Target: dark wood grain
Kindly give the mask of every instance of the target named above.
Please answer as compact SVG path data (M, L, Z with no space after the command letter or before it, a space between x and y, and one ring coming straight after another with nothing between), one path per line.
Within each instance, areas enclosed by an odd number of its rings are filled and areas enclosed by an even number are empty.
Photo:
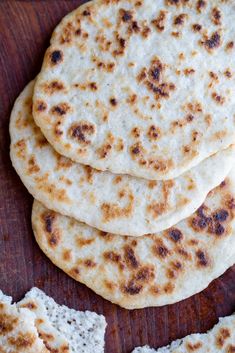
M235 309L235 267L211 284L208 289L189 299L174 305L158 308L150 308L143 310L128 311L120 308L102 299L84 286L77 283L55 267L40 251L33 238L30 221L32 199L11 166L9 155L9 139L8 130L9 116L14 100L29 80L33 79L39 70L45 49L48 45L52 30L63 16L83 2L74 0L68 1L57 0L39 1L8 1L0 0L0 7L0 288L16 300L20 299L32 286L38 286L58 301L76 309L85 310L94 310L105 315L108 322L108 326L106 338L106 353L129 353L135 346L147 344L156 347L168 344L172 340L182 337L193 332L204 332L213 326L217 321L218 317L231 314Z

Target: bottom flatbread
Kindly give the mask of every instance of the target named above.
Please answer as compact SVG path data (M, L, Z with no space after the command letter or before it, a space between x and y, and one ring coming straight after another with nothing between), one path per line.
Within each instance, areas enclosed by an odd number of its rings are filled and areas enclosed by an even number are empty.
M141 308L151 306L159 306L176 302L184 299L206 288L212 280L216 278L235 263L235 225L234 221L235 211L235 167L222 184L210 192L202 206L191 216L164 232L138 237L124 237L102 232L69 218L49 210L36 200L34 203L32 217L33 230L39 246L52 262L78 281L83 283L100 295L110 301L128 309Z
M156 350L149 347L148 346L135 348L132 353L193 353L191 352L200 353L235 353L235 313L234 315L223 318L220 319L218 324L214 326L214 328L205 334L193 334L186 337L173 342L169 346L160 348Z

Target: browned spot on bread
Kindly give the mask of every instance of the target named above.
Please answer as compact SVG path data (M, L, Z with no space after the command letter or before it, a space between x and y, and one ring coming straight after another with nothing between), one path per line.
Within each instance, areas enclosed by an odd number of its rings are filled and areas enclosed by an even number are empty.
M213 92L212 95L211 95L213 99L217 104L222 105L225 103L225 97L222 96L215 92Z
M90 81L89 86L92 91L96 91L98 89L97 84L96 82L91 82Z
M221 328L218 333L216 337L216 344L218 348L222 349L224 346L226 341L231 335L231 334L228 328Z
M46 110L47 109L47 105L44 101L40 100L37 100L35 103L35 110L38 112L42 112Z
M156 19L152 20L151 22L157 30L159 32L165 31L164 30L165 28L165 24L167 12L163 10L160 10L160 11Z
M201 250L197 250L199 251L196 251L197 262L198 266L202 267L206 267L209 266L210 261L208 256L205 251Z
M175 16L173 23L175 26L180 26L184 24L186 19L187 19L188 15L183 13L182 14Z
M48 145L49 144L45 137L43 136L40 136L36 137L36 147L41 148Z
M135 138L139 138L141 133L140 128L138 127L134 127L131 131L131 136Z
M211 71L209 73L210 78L215 81L218 82L218 78L219 79L217 74Z
M90 141L89 137L95 134L95 125L87 121L86 121L83 120L78 123L73 123L70 127L68 133L71 138L75 140L79 143L83 145L87 145L91 143L91 139Z
M214 32L211 36L212 37L204 36L204 40L203 40L200 42L205 48L208 52L212 52L215 49L219 48L221 44L221 37L219 33L218 32Z
M207 4L207 1L205 0L198 0L196 3L196 8L199 13L201 13L205 8Z
M150 27L149 27L146 25L145 24L142 28L141 32L141 36L144 38L148 38L149 34L150 36L151 31Z
M135 7L137 7L138 8L142 6L143 5L143 1L142 0L138 0L137 2L136 0Z
M28 161L28 173L31 174L39 172L40 170L39 166L37 165L35 156L34 155L30 157Z
M234 210L235 208L235 199L232 197L228 196L228 197L225 204L230 210Z
M53 229L53 224L56 218L56 217L55 213L51 211L52 212L46 212L42 214L42 219L44 223L44 225L46 232L51 233L52 233Z
M213 214L213 219L216 221L222 222L226 221L229 216L229 215L228 211L224 209L221 209L217 211Z
M49 348L49 346L48 342L45 341L52 341L54 338L55 337L51 334L49 334L45 332L40 331L42 332L39 332L39 336L42 340L46 342L47 343L43 343L48 345ZM54 353L53 350L52 352ZM51 351L50 349L49 351Z
M149 290L149 291L152 295L156 296L160 294L160 290L159 286L155 285L152 285Z
M88 259L84 260L84 265L87 267L92 268L96 267L96 263L91 259Z
M189 341L186 345L187 348L189 352L194 352L201 348L202 347L202 343L201 342L193 343L189 343Z
M20 305L20 307L25 308L27 308L31 310L36 310L38 307L35 302L31 301L28 302L24 304Z
M63 58L63 52L60 50L54 50L50 55L50 60L52 65L57 65L57 64L62 62Z
M105 286L108 290L113 292L116 286L115 283L110 281L104 280L104 284Z
M85 16L91 16L91 12L89 8L87 8L87 9L83 11L82 15Z
M229 344L227 348L227 352L225 353L235 353L235 345L233 345Z
M139 142L130 147L130 151L132 155L132 156L136 156L142 153L143 153L143 149L141 144Z
M64 26L60 36L60 44L66 45L70 45L71 42L72 44L73 35L76 31L76 29L73 24L74 23L68 22L64 25ZM79 27L80 25L80 20L78 23ZM85 40L84 36L83 37Z
M216 25L221 25L221 16L222 18L221 11L216 7L212 9L211 16L212 22Z
M58 116L62 116L66 114L70 109L71 111L71 108L68 103L61 103L57 105L52 107L51 109L51 113Z
M109 101L112 106L115 107L117 106L118 102L116 98L114 97L110 98L110 101Z
M15 337L12 336L7 339L8 343L13 346L17 349L29 348L32 347L36 340L36 338L34 334L30 333L23 333L19 332L17 336Z
M170 264L170 268L167 269L166 272L167 277L171 279L179 277L178 276L180 271L182 271L183 267L181 263L178 261L174 261L176 262L171 262Z
M86 239L82 237L80 238L76 238L76 243L79 248L85 246L87 246L93 243L95 240L94 238L90 239Z
M225 50L229 52L230 51L234 48L234 42L232 41L228 42L226 45Z
M181 231L179 229L175 228L172 228L168 230L168 234L171 240L172 240L177 243L181 241L183 237L183 235Z
M134 281L143 283L147 283L149 284L155 277L154 267L150 265L146 265L142 267L138 270L138 271L134 277Z
M106 143L102 145L97 151L99 155L100 158L102 159L106 158L111 151L112 149L112 145L110 143Z
M54 80L48 83L45 83L43 86L43 91L48 94L53 94L57 92L61 92L61 91L65 90L65 86L64 86L63 82L61 82L58 80Z
M192 68L187 68L183 70L185 71L184 72L185 76L188 76L193 74L194 72L195 74L195 70Z
M203 27L199 24L193 24L192 27L193 31L196 32L200 32L202 28Z
M17 156L21 159L25 159L26 155L26 147L27 149L26 143L24 139L22 139L18 141L14 146L18 151L17 152Z
M151 202L153 203L147 206L147 211L152 213L150 214L152 214L154 218L158 218L161 214L163 214L167 206L167 203L165 202Z
M68 249L64 249L62 255L63 260L66 261L70 261L72 257L71 252L72 254L72 251Z
M171 294L174 290L174 285L170 282L169 282L165 285L164 285L163 289L166 294Z
M139 267L139 263L136 257L135 256L134 250L129 246L125 246L124 249L124 257L125 263L126 263L128 267L135 269Z
M230 69L229 68L225 70L224 73L225 77L230 78L232 77L232 74Z
M172 33L171 31L171 35L176 38L179 38L181 35L181 33L177 31L173 31Z
M16 326L18 322L18 318L15 317L11 315L6 314L1 312L0 315L0 335L5 335L12 331L13 331ZM3 309L5 308L0 308Z
M103 221L105 222L109 222L115 219L120 218L128 218L133 214L134 196L133 197L132 193L128 193L127 199L128 201L127 205L123 207L120 206L116 203L103 203L101 206L101 210L103 217Z
M155 244L152 247L152 251L154 255L162 259L167 257L170 253L170 251L163 242L162 240L157 240Z
M136 295L140 293L142 291L143 287L141 284L138 284L131 280L132 281L129 281L127 285L122 285L121 287L121 291L125 294L132 295Z
M68 272L70 276L77 280L78 278L79 280L80 272L80 271L78 267L76 267L78 266L74 267L68 271Z
M182 5L182 6L186 5L189 1L190 0L165 0L166 5L173 5L177 6L177 7Z
M59 244L61 237L59 230L55 229L52 234L48 237L48 245L53 248L55 248Z
M132 11L129 11L124 9L120 9L119 12L121 20L122 21L126 23L127 22L131 21L133 17L133 15Z
M61 155L57 154L56 155L57 167L55 168L60 169L69 169L73 164L73 162L69 159Z
M140 27L137 21L131 21L131 23L130 23L127 31L129 35L132 35L134 33L139 33L140 31Z
M115 263L119 263L121 260L121 255L118 254L113 251L108 251L104 253L103 256L105 260L108 260Z
M161 137L161 132L160 128L156 127L155 125L151 125L148 130L147 133L147 134L149 141L155 141Z
M163 183L163 191L162 189L163 198L164 198L162 202L153 201L151 204L147 205L147 212L152 214L153 217L157 219L165 210L167 208L169 195L170 195L170 191L174 185L174 181L172 180L168 180Z
M157 181L152 180L148 182L148 188L151 189L155 189L153 188L157 186Z
M117 184L121 182L122 180L122 176L116 176L113 181L114 184Z
M128 97L127 102L128 104L133 105L137 102L137 95L136 94L132 94Z

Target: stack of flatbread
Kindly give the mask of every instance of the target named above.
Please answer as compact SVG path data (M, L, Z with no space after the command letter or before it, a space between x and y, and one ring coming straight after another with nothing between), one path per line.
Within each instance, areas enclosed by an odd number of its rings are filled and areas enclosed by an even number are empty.
M95 352L100 353L104 353L104 339L106 322L104 317L93 312L80 312L70 309L63 305L59 305L38 288L33 288L26 294L24 299L17 303L11 304L12 298L4 295L0 290L0 352L3 353L63 353L91 353Z
M85 284L106 299L128 309L156 306L177 302L202 290L214 279L235 263L235 42L235 4L233 0L198 1L194 0L94 0L82 6L66 16L56 28L52 36L50 46L46 52L41 71L35 80L28 84L15 103L10 119L11 157L13 165L28 190L35 198L32 214L33 230L39 246L52 262L76 280Z

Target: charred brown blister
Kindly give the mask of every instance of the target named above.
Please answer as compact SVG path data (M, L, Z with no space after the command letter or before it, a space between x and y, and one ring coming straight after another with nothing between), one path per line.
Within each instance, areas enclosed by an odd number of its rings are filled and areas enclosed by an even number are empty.
M87 145L91 143L91 141L89 138L93 136L95 133L95 126L91 123L87 121L82 121L78 123L73 123L70 127L68 133L70 137L74 139L79 143L85 145Z
M230 330L227 328L221 328L218 333L216 337L216 346L221 349L223 348L226 343L226 341L231 335Z
M205 37L205 39L201 41L201 43L205 48L208 52L211 52L216 49L220 47L221 45L221 36L218 32L214 32L211 36L212 37Z
M54 50L50 55L50 60L53 65L56 65L62 62L63 58L63 52L60 50Z
M160 10L160 11L157 17L153 20L151 22L157 31L160 32L164 31L165 27L166 18L167 16L167 12L163 10Z

